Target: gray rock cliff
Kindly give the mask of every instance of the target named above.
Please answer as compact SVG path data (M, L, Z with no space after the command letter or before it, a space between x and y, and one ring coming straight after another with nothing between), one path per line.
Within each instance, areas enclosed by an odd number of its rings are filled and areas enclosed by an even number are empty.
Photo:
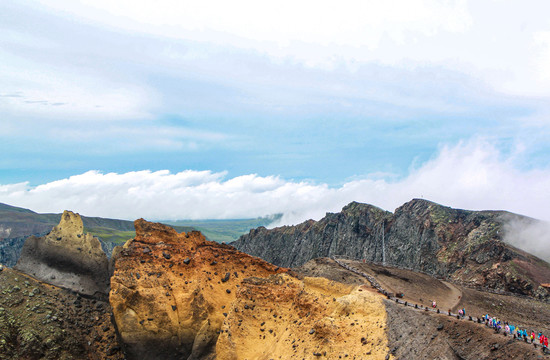
M328 213L319 221L310 220L295 226L285 226L268 230L263 227L252 230L231 245L242 251L262 258L277 265L287 267L297 267L314 258L322 257L343 256L407 268L450 279L470 286L517 293L547 299L549 291L540 284L550 282L550 265L546 262L507 244L502 241L504 223L511 214L500 211L471 211L454 209L421 199L415 199L397 208L393 214L368 204L353 202L346 206L338 213Z

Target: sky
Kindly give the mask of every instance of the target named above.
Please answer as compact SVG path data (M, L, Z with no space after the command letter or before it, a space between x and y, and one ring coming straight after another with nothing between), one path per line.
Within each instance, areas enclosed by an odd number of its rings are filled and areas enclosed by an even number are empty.
M292 224L339 210L351 200L370 203L390 211L413 198L425 198L448 206L472 209L502 209L550 221L550 11L549 1L464 0L312 1L186 1L40 0L0 3L0 202L44 212L76 211L89 216L160 219L246 218L282 213L282 223Z

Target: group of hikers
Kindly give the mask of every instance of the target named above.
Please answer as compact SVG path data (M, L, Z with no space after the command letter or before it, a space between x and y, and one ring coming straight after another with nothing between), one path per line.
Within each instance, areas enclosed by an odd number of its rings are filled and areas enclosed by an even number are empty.
M487 314L482 318L486 325L487 326L492 328L498 333L504 331L506 335L512 335L516 338L521 340L522 338L525 342L529 342L536 345L537 341L545 352L548 347L548 338L540 332L537 335L533 329L530 333L526 329L522 329L506 322L502 322L499 318L489 316L489 314Z
M536 333L533 329L530 333L525 329L522 329L506 322L503 322L496 317L491 317L488 313L478 320L478 322L484 322L486 326L494 329L497 334L504 330L504 335L511 335L515 338L535 345L539 344L545 353L548 349L548 338L540 332ZM466 314L465 308L463 308L458 310L458 316L461 318L465 318ZM436 308L437 304L434 299L432 302L432 308ZM449 310L449 315L451 314L451 310ZM472 320L471 315L469 320Z
M514 338L537 345L537 341L545 354L548 350L548 338L540 332L537 335L534 330L530 333L525 329L521 329L507 322L503 322L498 318L489 316L488 313L481 318L477 318L477 323L485 323L485 325L494 329L498 333L504 330L505 335L513 335ZM373 287L376 287L381 292L391 298L392 295L385 290L371 277L364 273L362 273L346 264L334 259L338 264L347 269L367 278ZM466 308L458 309L458 318L466 318ZM395 301L400 303L399 298L404 298L404 294L400 292L395 294ZM431 306L434 310L438 307L436 300L431 300ZM405 306L413 306L406 301L402 302ZM447 314L451 315L451 309L449 309ZM473 320L472 316L469 316L469 320ZM418 303L413 307L418 308ZM427 305L424 310L428 311ZM440 313L439 308L436 313Z

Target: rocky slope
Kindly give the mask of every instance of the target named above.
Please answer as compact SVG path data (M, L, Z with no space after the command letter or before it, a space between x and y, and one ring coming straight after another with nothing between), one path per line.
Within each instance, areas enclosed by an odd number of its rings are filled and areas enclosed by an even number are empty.
M8 238L23 237L39 234L47 232L61 220L62 214L43 214L37 213L31 210L12 206L6 204L0 203L0 239ZM90 217L82 216L84 226L88 228L99 228L114 229L122 231L134 231L132 221L94 217Z
M90 359L98 360L109 359L124 359L116 334L115 328L111 322L111 313L109 303L99 300L82 297L68 290L55 287L36 280L16 270L0 267L0 360L24 359L28 360L49 359L73 359L77 360Z
M325 279L297 278L284 269L238 251L230 246L208 241L198 232L180 233L164 225L147 222L141 219L135 222L136 238L130 241L113 256L115 270L111 281L110 304L128 359L242 359L337 358L362 359L369 355L374 359L384 359L388 354L385 311L380 297L357 286L344 285Z
M52 229L48 234L42 237L31 236L26 240L15 268L36 278L47 283L67 288L82 294L99 296L108 294L109 280L108 258L101 248L99 240L91 235L83 233L83 224L80 215L65 210L59 224Z
M550 264L503 242L504 226L512 214L492 211L468 211L449 208L425 200L415 199L399 207L393 214L370 205L353 202L343 208L340 213L329 213L319 221L310 220L295 226L286 226L269 230L262 227L251 231L232 244L238 249L281 266L292 267L300 266L312 258L340 255L414 269L472 286L529 295L549 300L548 289L540 285L550 280Z
M438 359L442 360L477 359L547 359L548 355L544 356L541 348L521 341L513 340L511 336L506 336L467 318L460 320L453 316L448 316L445 309L451 308L454 313L459 309L465 308L469 314L475 317L489 314L520 327L546 333L550 332L550 304L525 297L494 294L453 285L459 289L458 297L452 292L441 291L451 284L418 272L392 267L387 267L357 261L345 260L346 264L373 277L387 290L404 292L405 296L402 300L421 305L431 306L431 300L436 300L443 313L437 314L399 304L391 300L383 300L388 320L386 330L390 352L396 359L413 360ZM320 276L353 285L364 282L364 277L345 269L333 260L326 258L317 258L294 270L300 274Z

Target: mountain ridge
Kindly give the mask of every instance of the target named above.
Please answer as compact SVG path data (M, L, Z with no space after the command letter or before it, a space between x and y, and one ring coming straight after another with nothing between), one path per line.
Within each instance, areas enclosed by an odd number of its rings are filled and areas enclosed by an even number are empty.
M261 228L255 229L231 244L240 250L259 257L280 266L297 267L314 258L341 255L372 262L404 267L425 272L434 276L443 277L470 286L527 295L548 300L549 292L541 284L550 278L550 264L543 260L503 241L506 225L511 219L524 217L503 211L475 211L450 208L424 199L414 199L399 207L392 213L368 204L353 202L347 205L338 213L328 213L320 221L309 220L297 225L271 229ZM525 218L532 222L537 220Z

